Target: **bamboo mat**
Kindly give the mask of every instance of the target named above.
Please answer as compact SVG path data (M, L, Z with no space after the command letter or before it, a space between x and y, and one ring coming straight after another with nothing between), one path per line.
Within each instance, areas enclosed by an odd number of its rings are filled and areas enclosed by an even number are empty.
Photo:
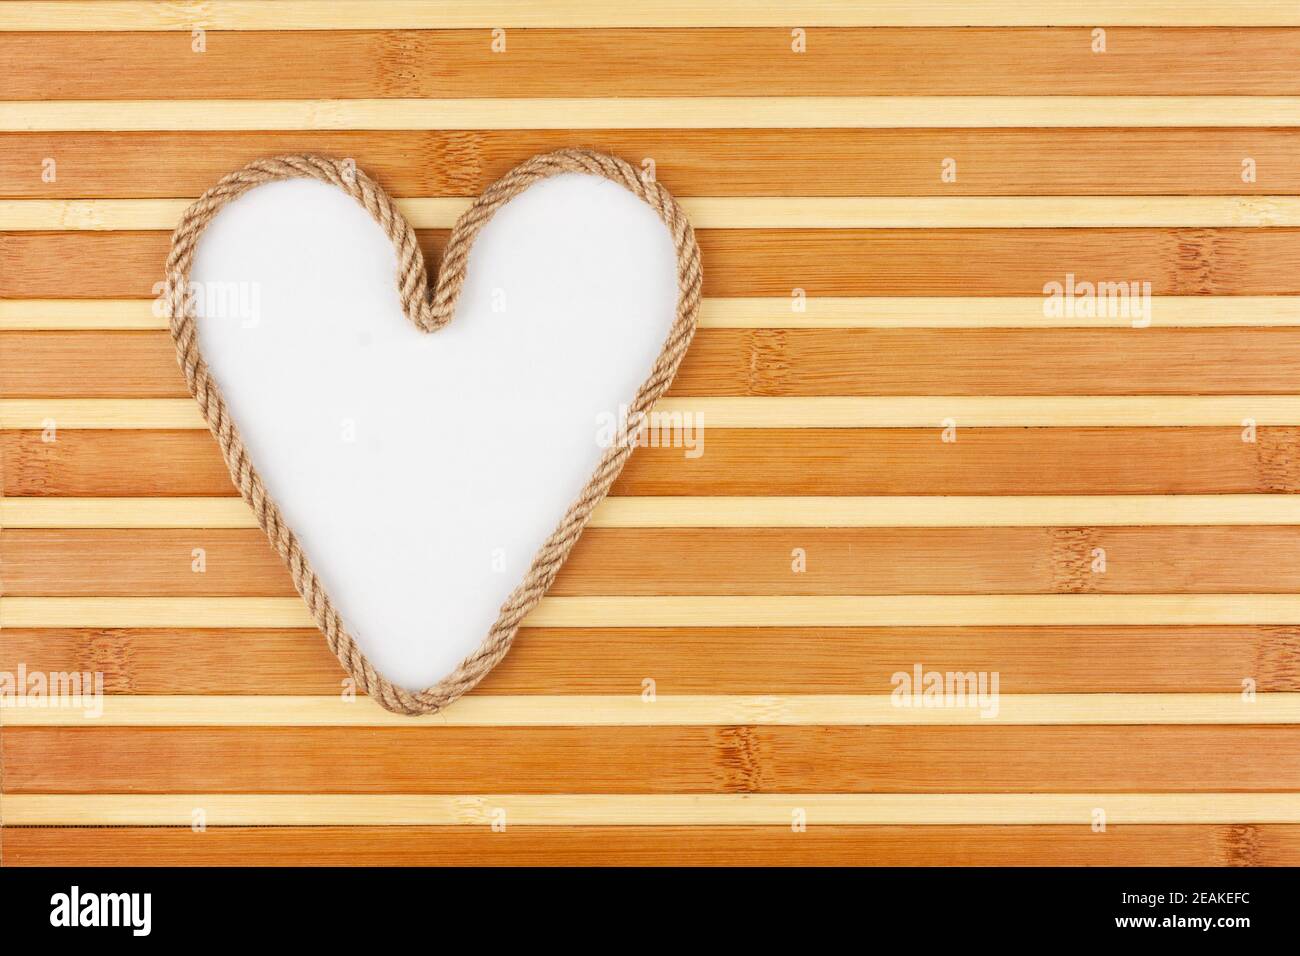
M9 2L0 18L0 672L103 672L107 697L96 720L61 709L0 708L0 861L6 864L826 863L843 864L1300 864L1300 253L1300 9L1292 2L793 2L246 2ZM220 175L258 156L306 151L353 157L399 198L432 255L471 196L528 155L570 144L653 164L696 221L707 272L701 330L663 409L703 411L709 427L699 459L672 448L640 448L502 667L447 713L412 721L339 696L343 676L241 501L186 390L151 298L179 212ZM1076 280L1151 283L1151 320L1044 311L1044 285ZM998 675L996 708L897 706L893 677L915 670Z

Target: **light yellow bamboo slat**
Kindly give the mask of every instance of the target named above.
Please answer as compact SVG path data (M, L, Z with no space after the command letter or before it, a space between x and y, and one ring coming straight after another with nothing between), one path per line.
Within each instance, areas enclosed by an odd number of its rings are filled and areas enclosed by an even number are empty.
M1043 296L967 297L781 297L703 298L699 318L701 328L1071 328L1132 327L1132 318L1122 316L1044 315ZM0 330L136 330L168 328L166 318L155 313L153 299L19 299L0 301ZM1149 319L1152 327L1300 326L1300 296L1152 296Z
M1121 127L1287 127L1300 125L1300 96L1048 96L754 97L698 97L650 98L483 98L449 99L29 101L0 101L0 131L286 130L513 129L906 128Z
M2 399L0 403L0 429L206 429L207 425L197 405L191 399L127 399L117 400L81 399Z
M264 795L184 794L173 795L29 794L5 796L6 826L95 825L192 826L199 811L206 826L407 825L491 825L504 819L507 825L756 825L789 826L799 816L809 825L924 825L1093 824L1102 810L1107 824L1243 824L1300 823L1300 793L1283 793L911 794L762 794L625 795L601 794L529 795Z
M1022 527L1033 526L1300 525L1300 494L1219 494L1207 495L846 496L766 497L699 496L611 496L599 505L590 522L592 528ZM52 529L67 528L257 528L251 509L238 497L81 498L52 496L0 498L0 528Z
M1300 226L1300 196L1192 196L826 197L689 197L679 200L696 228L757 229L930 228L1249 227ZM42 199L0 200L0 231L65 230L172 230L192 199ZM415 228L450 229L473 200L468 198L400 198L397 205Z
M1282 425L1300 424L1300 395L1261 395L1257 396L1008 396L986 397L913 396L891 397L704 397L660 400L654 410L665 414L692 413L703 428L897 428L1056 427L1140 427ZM202 429L207 427L193 401L186 399L0 399L0 429Z
M520 696L473 695L462 698L443 712L414 718L385 711L369 697L281 696L163 696L108 695L22 706L25 699L0 700L0 723L9 726L185 726L478 727L761 725L811 726L830 725L950 725L975 724L1032 725L1261 724L1300 724L1300 693L1263 693L1247 698L1239 694L1000 694L994 707L984 706L973 696L946 706L898 706L890 695L660 695L651 703L638 695Z
M593 527L950 527L1078 526L1183 525L1187 524L1300 524L1300 495L1254 495L941 496L815 497L623 497L606 499L593 517Z
M620 597L545 597L524 621L528 627L829 627L876 626L892 627L1130 625L1300 625L1300 594L989 594L971 595ZM298 598L54 597L8 597L0 597L0 627L26 628L211 627L246 628L301 628L315 626L307 608Z
M1073 328L1133 327L1133 318L1120 315L1110 316L1044 315L1044 296L960 297L899 297L810 297L797 300L787 297L705 298L702 302L699 326L709 328ZM1149 317L1151 327L1300 326L1300 296L1152 296ZM0 304L0 329L6 328L4 307Z
M865 397L732 397L667 399L656 405L657 412L692 412L706 427L723 428L818 427L840 428L1013 427L1106 427L1241 426L1248 421L1258 425L1286 425L1300 422L1300 396L1263 395L1255 396L1036 396L960 397L937 396Z
M167 329L168 322L165 316L155 312L155 299L0 299L0 331L19 330L126 330Z
M782 597L657 597L653 598L597 597L545 598L525 620L528 626L826 626L1021 626L1086 624L1106 626L1212 624L1300 624L1300 594L1200 594L1168 595L1037 594L1031 595L921 595Z
M622 4L599 0L550 0L543 4L520 3L516 0L280 0L273 4L251 0L190 0L162 3L139 0L53 0L11 0L0 5L0 30L120 31L206 28L216 30L426 29L556 27L891 26L1096 26L1300 25L1300 12L1289 0L1097 0L1083 6L1070 0L1040 0L1031 4L1010 0L793 0L661 0L653 4Z

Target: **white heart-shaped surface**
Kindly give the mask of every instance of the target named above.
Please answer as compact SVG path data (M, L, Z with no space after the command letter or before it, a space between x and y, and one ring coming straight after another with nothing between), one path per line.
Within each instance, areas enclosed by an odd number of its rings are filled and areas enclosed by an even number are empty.
M352 634L379 671L399 685L415 690L438 681L478 646L565 510L588 482L620 411L646 377L674 319L677 295L675 251L667 230L648 206L616 183L570 173L535 185L501 209L478 235L470 255L467 280L453 322L435 334L419 333L404 316L394 284L397 257L391 242L357 202L331 186L300 178L257 187L220 211L202 235L192 269L201 349L256 466Z

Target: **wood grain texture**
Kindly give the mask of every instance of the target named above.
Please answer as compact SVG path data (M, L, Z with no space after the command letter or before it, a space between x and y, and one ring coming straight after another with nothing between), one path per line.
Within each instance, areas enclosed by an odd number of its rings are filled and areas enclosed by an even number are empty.
M1028 528L588 529L549 590L550 595L772 594L1039 593L1274 592L1300 591L1300 527L1249 525L1240 527L1097 528L1083 527ZM292 596L292 579L261 530L28 530L8 528L0 532L0 561L4 568L7 595L96 596ZM791 565L796 548L806 553L807 569L796 574ZM195 571L195 549L202 550L202 572Z
M1300 492L1300 427L1260 427L1255 442L1243 442L1241 428L963 428L956 443L939 442L935 429L707 429L707 452L696 460L685 459L677 448L639 448L614 486L613 495L801 495L813 489L824 495L880 495L925 494L1006 495L1030 490L1039 494L1248 494ZM234 493L216 442L204 431L59 431L55 442L43 441L41 431L0 431L0 456L5 461L3 493L7 496L230 496ZM121 460L135 463L129 471L116 466Z
M5 832L6 861L14 865L106 866L119 865L237 866L242 865L357 865L458 866L543 865L604 866L614 865L913 866L1286 866L1300 854L1300 825L1128 825L1108 826L1104 834L1079 826L817 826L795 833L789 825L766 827L509 827L502 833L483 827L228 827L195 834L189 828L129 827L8 827Z
M809 37L804 53L793 53L790 28L698 29L525 30L508 36L505 52L495 51L489 31L340 31L319 35L307 50L297 35L283 31L251 31L217 35L198 53L186 33L0 33L0 58L12 67L0 81L0 100L50 99L480 97L691 96L706 87L714 95L1015 95L1025 92L1084 95L1187 94L1284 95L1300 93L1293 65L1300 57L1300 38L1288 29L1188 29L1110 28L1104 57L1092 52L1091 30L1078 28L818 29Z
M1049 627L857 628L627 628L614 632L581 628L523 628L511 655L484 680L478 694L638 694L648 676L664 694L844 694L889 687L892 676L919 663L936 670L998 672L1003 693L1240 693L1243 679L1253 679L1259 692L1300 692L1300 629L1293 627L1101 627L1085 625ZM10 629L0 643L0 669L14 674L22 662L32 671L102 673L107 694L182 695L328 695L341 693L345 674L314 629Z
M1065 330L762 329L706 329L699 331L668 393L674 397L938 395L1071 395L1294 394L1300 390L1300 328L1218 329L1147 329ZM155 331L0 332L0 397L182 398L188 395L169 334ZM1213 353L1220 359L1210 370L1200 366L1198 358Z
M704 281L705 296L789 296L796 287L811 296L904 295L1042 295L1045 282L1064 281L1068 273L1097 280L1149 282L1154 295L1292 295L1300 293L1300 228L1193 229L707 230L697 236L708 267ZM15 298L69 297L80 298L153 297L169 244L166 232L26 232L0 234L0 295ZM436 262L446 234L438 230L418 233L427 257ZM70 275L60 264L77 260L80 269Z
M1283 128L1109 128L1089 129L1047 128L1020 129L616 130L481 130L137 132L0 132L0 196L16 198L123 198L197 195L230 170L267 155L309 153L364 158L365 168L395 196L472 196L531 155L573 145L599 149L638 164L652 157L658 178L678 196L777 196L795 193L832 196L1015 195L1243 195L1300 193L1300 171L1294 162L1300 130ZM943 182L940 162L949 156L958 160L957 182ZM1241 177L1243 157L1255 158L1260 179L1250 184ZM57 180L46 183L41 160L56 159Z
M346 728L9 728L2 741L7 793L444 793L923 793L1284 791L1300 789L1300 728L1289 726L1183 727L831 727L722 726L718 727L387 728L381 731ZM1116 755L1099 765L1097 752Z

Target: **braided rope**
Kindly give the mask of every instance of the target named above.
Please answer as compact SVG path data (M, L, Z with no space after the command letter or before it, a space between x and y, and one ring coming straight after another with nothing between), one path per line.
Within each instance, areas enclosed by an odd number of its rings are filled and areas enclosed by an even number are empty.
M177 357L187 383L221 449L233 481L284 562L331 650L362 689L389 711L411 715L434 713L474 688L507 653L523 619L547 591L597 505L603 500L633 449L636 427L672 382L695 331L702 281L700 255L691 225L672 195L655 181L646 182L630 164L611 156L587 150L567 149L531 158L488 187L455 224L432 290L415 231L385 191L352 163L315 156L289 156L256 161L224 177L186 211L173 235L167 263L165 295ZM376 670L348 630L251 461L225 401L199 350L194 303L187 293L194 251L206 226L223 206L258 185L283 179L312 178L343 190L367 210L393 243L397 253L399 297L408 319L420 330L432 333L451 321L465 280L469 252L478 233L502 205L542 179L571 171L599 176L620 184L649 205L669 229L677 254L678 301L676 315L661 351L632 401L619 435L603 455L589 481L537 553L525 577L503 604L496 620L478 648L438 683L414 693L395 685Z

